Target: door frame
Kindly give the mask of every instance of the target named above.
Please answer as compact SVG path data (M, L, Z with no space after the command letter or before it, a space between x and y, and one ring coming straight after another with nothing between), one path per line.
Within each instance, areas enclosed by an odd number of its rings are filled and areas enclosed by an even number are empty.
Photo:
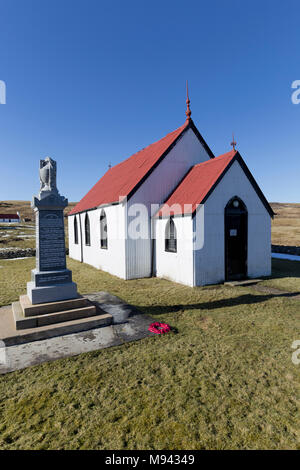
M248 276L248 212L247 207L243 200L239 197L237 196L233 196L227 203L224 209L224 246L225 268L225 281L229 281L228 276L228 257L227 234L227 210L234 200L238 200L243 209L242 213L246 215L245 220L245 227L246 237L245 244L246 242L245 251L245 278L249 277Z

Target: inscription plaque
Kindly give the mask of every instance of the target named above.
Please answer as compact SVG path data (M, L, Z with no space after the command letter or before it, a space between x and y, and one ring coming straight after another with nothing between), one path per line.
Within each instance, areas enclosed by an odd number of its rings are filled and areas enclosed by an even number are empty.
M65 245L65 239L63 215L63 210L40 210L38 214L37 232L38 230L37 239L37 268L41 271L49 271L66 268Z

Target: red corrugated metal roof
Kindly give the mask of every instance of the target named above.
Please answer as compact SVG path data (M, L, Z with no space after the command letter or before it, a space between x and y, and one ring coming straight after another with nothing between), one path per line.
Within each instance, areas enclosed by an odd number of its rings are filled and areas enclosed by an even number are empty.
M229 152L215 158L193 166L182 181L167 200L157 213L156 216L167 217L171 215L191 214L195 212L197 205L201 204L205 197L230 163L237 154L235 150Z
M6 214L6 213L4 214L0 214L0 218L3 219L1 218L10 219L19 219L19 215L17 214L8 214L10 213Z
M137 185L147 174L162 156L181 134L189 125L188 119L183 126L165 136L165 137L136 153L124 161L108 170L104 175L69 213L70 215L100 206L100 205L118 202L120 197L128 196Z

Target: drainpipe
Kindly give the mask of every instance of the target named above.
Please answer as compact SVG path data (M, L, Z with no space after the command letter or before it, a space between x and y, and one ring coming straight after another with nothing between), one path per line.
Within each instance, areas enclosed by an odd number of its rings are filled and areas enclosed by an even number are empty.
M82 231L81 219L81 215L79 212L79 219L80 233L80 237L81 253L81 257L80 261L82 264L83 260L83 248Z
M151 277L155 276L154 275L154 264L155 248L155 241L154 224L154 220L152 216L151 216L150 221L151 219L151 223L150 225L151 229L151 233L150 235L152 239L151 242ZM151 211L150 214L151 215Z

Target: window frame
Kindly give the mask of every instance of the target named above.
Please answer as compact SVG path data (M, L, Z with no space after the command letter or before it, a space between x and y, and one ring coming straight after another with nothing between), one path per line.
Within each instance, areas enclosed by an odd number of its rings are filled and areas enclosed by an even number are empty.
M102 209L100 216L100 249L104 249L107 250L108 248L108 244L107 217L106 213L104 209ZM103 235L106 233L106 236Z
M85 218L85 245L87 246L91 246L91 241L90 224L90 220L88 214L89 213L86 213Z
M78 245L78 224L76 215L75 214L74 221L74 244Z
M175 223L173 217L170 217L166 225L165 230L165 252L172 253L177 253L177 231Z

